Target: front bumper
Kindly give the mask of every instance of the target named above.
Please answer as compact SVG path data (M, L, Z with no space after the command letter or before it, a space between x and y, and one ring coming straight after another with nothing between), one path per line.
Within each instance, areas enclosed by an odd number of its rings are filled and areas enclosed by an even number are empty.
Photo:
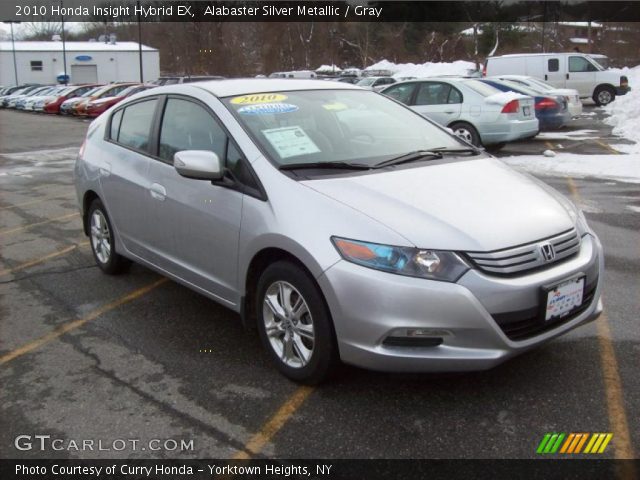
M624 87L619 86L615 88L616 92L616 95L621 96L619 95L624 95L630 91L632 89L628 86Z
M597 318L602 310L600 297L604 265L601 245L595 236L585 235L579 253L569 259L542 270L515 277L490 276L472 268L456 283L439 282L390 274L363 267L341 260L317 278L333 317L341 357L344 362L365 368L384 371L429 372L484 370L495 366L509 358L532 348ZM588 273L587 283L595 283L584 311L548 325L534 335L515 340L508 336L498 322L508 312L519 314L539 307L541 286L557 283L578 272ZM420 329L442 340L433 346L409 346L389 345L388 339L408 329Z

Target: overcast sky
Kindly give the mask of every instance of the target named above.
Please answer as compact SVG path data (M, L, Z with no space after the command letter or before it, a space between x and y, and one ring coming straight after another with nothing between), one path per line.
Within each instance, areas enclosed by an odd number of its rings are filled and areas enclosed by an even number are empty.
M82 30L82 22L65 22L65 30L68 32L72 32L76 33ZM10 40L10 24L0 23L0 40ZM14 24L13 27L15 39L17 40L21 39L21 37L25 30L25 24Z

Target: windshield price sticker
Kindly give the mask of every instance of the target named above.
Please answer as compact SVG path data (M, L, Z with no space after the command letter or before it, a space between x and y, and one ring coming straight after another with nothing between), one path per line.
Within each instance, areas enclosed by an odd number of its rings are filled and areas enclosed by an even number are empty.
M320 152L320 150L303 129L298 126L287 127L265 130L261 131L274 148L282 159L302 155L306 155Z
M260 104L267 103L280 102L285 100L289 97L283 94L267 93L265 94L255 94L239 96L232 99L231 104L242 105Z

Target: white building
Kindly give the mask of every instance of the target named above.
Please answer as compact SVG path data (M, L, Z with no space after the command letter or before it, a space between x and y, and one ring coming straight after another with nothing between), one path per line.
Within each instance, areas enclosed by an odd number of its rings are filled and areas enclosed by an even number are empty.
M135 42L119 42L109 43L85 41L81 42L65 42L66 58L66 69L69 83L104 83L128 81L140 81L139 44ZM15 41L15 51L17 70L17 80L15 75L12 41L2 41L0 45L0 85L11 85L27 83L49 84L60 83L64 72L63 45L61 41ZM144 82L156 80L159 76L159 53L157 49L142 45L143 77Z

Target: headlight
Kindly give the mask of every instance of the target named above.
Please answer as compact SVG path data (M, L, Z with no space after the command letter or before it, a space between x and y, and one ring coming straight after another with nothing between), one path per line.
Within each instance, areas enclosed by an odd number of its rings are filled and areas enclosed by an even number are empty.
M370 268L396 274L442 281L455 282L470 268L456 253L445 251L421 249L410 247L399 247L346 239L337 237L332 237L333 244L344 259L353 263Z

